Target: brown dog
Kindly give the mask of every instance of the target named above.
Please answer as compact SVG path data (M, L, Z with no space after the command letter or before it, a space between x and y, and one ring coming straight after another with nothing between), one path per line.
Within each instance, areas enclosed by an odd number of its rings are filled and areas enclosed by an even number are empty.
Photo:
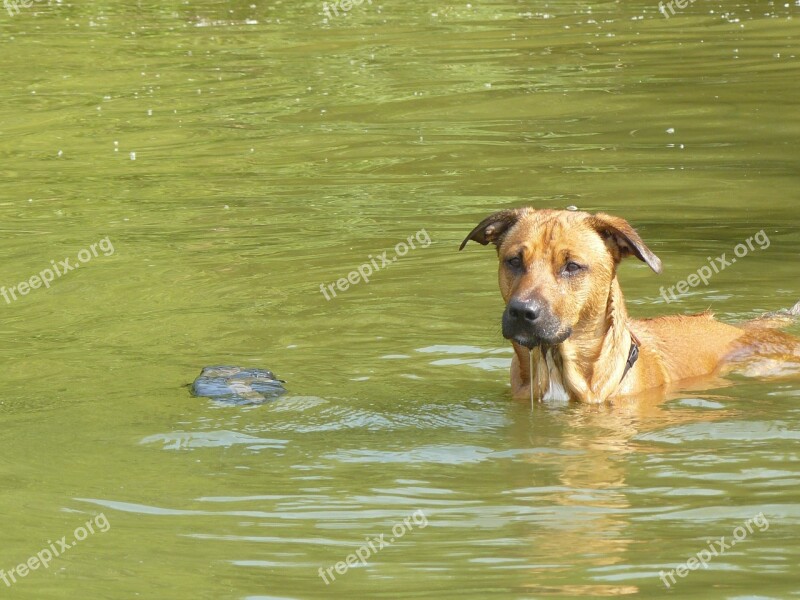
M637 394L645 390L719 372L721 366L768 356L800 363L800 340L773 329L774 321L754 321L739 327L717 322L710 313L639 320L629 319L616 271L621 259L634 255L659 273L662 265L626 220L605 214L525 208L497 212L478 224L461 244L461 250L470 239L482 244L495 243L499 258L499 284L506 306L502 320L503 336L511 341L515 352L511 368L512 393L518 398L529 397L531 381L528 353L533 353L533 392L539 400L557 399L599 403L613 397ZM800 315L799 303L785 315Z

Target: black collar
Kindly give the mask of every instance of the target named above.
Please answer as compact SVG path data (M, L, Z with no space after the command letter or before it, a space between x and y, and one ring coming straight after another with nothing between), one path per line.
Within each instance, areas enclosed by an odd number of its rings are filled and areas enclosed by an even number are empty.
M639 356L639 348L638 341L631 332L631 345L629 353L624 372L620 381L623 381L625 377L630 370L636 362Z

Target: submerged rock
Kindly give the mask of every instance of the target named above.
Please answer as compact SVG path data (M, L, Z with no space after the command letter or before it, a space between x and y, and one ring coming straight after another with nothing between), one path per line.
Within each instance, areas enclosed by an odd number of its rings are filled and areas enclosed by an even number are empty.
M282 380L276 379L273 373L269 370L245 368L230 366L213 366L204 368L191 387L192 393L197 396L206 397L221 403L238 405L257 404L273 401L286 392Z

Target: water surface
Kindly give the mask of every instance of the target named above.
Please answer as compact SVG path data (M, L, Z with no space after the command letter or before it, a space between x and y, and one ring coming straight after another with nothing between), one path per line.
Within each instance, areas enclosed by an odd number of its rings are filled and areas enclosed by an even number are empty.
M327 19L321 2L41 2L0 17L0 101L0 285L13 286L108 237L114 249L0 307L2 456L0 460L1 568L7 571L102 513L110 524L3 591L14 598L179 598L194 599L643 597L784 598L798 596L800 384L735 377L713 389L611 407L513 403L508 390L509 347L501 337L493 251L474 245L458 254L458 243L480 219L496 209L526 205L611 212L628 218L666 265L661 277L632 261L619 272L633 316L711 309L730 322L793 304L800 296L798 281L798 7L793 3L698 2L666 19L655 2L366 2ZM270 405L237 409L190 397L186 384L211 363L270 369L288 382L289 395ZM669 305L659 293L763 229L771 241ZM671 571L760 513L769 523L667 589L658 573ZM328 301L320 290L423 230L430 240ZM319 574L414 514L423 515L398 540L327 584Z

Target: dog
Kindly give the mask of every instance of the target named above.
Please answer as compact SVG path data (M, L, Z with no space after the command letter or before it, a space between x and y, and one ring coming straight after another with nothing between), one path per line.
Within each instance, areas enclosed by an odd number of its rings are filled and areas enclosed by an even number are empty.
M459 251L471 240L483 245L495 244L499 259L499 287L506 306L502 316L502 333L512 344L511 384L513 397L543 400L572 400L595 404L710 375L720 375L727 367L750 364L760 357L800 363L800 340L775 329L800 314L800 301L792 309L738 326L718 322L710 312L686 316L668 316L639 320L630 319L617 276L618 265L625 258L634 256L659 274L663 264L625 219L603 213L591 214L582 211L522 208L495 212L477 225L461 243Z

